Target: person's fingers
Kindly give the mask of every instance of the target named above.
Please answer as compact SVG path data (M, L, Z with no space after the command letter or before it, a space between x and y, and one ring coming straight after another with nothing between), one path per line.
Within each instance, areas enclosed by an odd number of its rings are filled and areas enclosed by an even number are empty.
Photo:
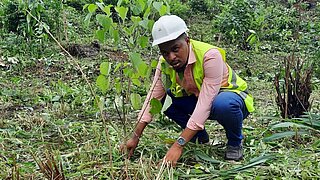
M164 164L168 167L176 167L177 163L177 161L173 161L169 160L168 159L166 156L162 159L163 160L158 163L158 167L159 167L163 164Z
M175 161L171 163L173 168L174 167L175 167L177 163L177 161Z
M129 150L128 156L129 160L130 158L133 154L134 150L134 148L129 148L131 149L127 149Z
M160 160L157 164L158 169L159 168L166 164L166 160L164 159L167 157L164 157L164 158Z
M121 144L120 147L120 152L123 153L125 152L126 146L125 144Z
M174 162L171 161L167 161L165 162L167 167L170 168L175 166Z

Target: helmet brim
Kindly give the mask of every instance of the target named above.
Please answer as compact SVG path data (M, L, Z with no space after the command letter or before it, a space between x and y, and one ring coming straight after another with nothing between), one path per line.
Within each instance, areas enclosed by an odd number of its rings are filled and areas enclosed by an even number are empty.
M186 28L171 34L168 36L166 36L164 37L153 41L152 46L158 45L169 41L177 39L180 35L187 32L189 30Z

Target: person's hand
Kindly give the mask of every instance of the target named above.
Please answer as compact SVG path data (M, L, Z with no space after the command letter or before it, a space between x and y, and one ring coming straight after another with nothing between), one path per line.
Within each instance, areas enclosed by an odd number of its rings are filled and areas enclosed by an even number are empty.
M139 138L137 136L133 136L135 137L130 138L126 143L121 145L120 148L121 152L123 153L127 152L128 154L128 158L129 158L133 155L134 151L137 146L139 142Z
M166 162L173 166L176 166L177 162L182 154L183 151L183 147L179 145L176 143L174 143L171 147L166 154L164 158L165 162Z

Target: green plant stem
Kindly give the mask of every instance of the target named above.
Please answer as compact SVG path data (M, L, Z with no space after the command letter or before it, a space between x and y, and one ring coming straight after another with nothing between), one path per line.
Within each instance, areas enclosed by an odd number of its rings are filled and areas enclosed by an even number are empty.
M136 132L136 130L139 126L139 124L141 120L142 116L140 116L138 120L137 120L135 125L131 133L133 133L135 130ZM140 137L143 131L146 126L146 123L142 129L141 128L141 133L139 134L137 133ZM151 87L151 91L152 93L155 87L156 82L160 79L157 79L157 80L154 85L154 86ZM148 97L147 97L146 101L150 102L151 96L151 95ZM141 109L142 112L141 113L142 115L145 111L147 106L145 108Z
M114 179L113 174L113 164L112 160L113 162L112 150L112 146L110 140L109 130L107 127L105 131L107 138L106 137L109 148L109 151L112 151L110 152L109 153L109 159L110 163L109 163L110 165L110 172L112 179Z
M94 98L96 102L96 104L99 104L97 96L94 91L91 84L83 71L81 67L77 62L73 56L64 48L61 44L52 34L47 28L46 26L43 26L45 30L49 35L57 44L71 59L81 73L86 83L89 87L90 91ZM109 132L106 132L107 136L107 140L109 148L109 156L111 157L110 162L111 168L112 166L112 147L110 143L110 137L108 133ZM101 118L103 122L104 127L107 127L105 118L103 115L103 107L98 105L100 112ZM39 23L43 24L41 20L40 22L36 17L33 16L29 10L26 10L30 16L36 20ZM116 129L114 125L109 121L108 121L111 126L115 129ZM110 172L112 179L114 179L112 171Z

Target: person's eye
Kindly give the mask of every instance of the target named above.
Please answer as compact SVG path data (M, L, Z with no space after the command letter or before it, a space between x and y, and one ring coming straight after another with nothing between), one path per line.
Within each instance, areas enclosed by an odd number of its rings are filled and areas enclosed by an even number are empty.
M161 52L161 55L165 57L166 55L167 57L169 53L167 52Z
M179 51L179 47L175 47L171 50L174 52L178 52Z

